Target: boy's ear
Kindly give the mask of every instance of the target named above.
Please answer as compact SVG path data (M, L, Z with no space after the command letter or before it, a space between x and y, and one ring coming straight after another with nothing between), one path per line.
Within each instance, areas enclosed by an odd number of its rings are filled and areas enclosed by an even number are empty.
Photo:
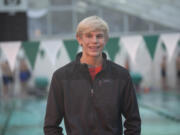
M76 38L80 46L81 45L82 46L81 40L81 36L80 38L77 34L76 37Z

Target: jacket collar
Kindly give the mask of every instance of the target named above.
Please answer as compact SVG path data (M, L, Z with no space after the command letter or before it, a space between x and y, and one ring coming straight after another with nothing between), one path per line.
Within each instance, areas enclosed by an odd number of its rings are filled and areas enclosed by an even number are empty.
M89 65L80 63L80 59L82 56L82 52L81 52L77 54L76 59L76 66L80 67L79 68L83 70L88 68L88 66ZM103 59L103 66L102 64L103 68L102 66L102 71L106 69L107 67L107 57L105 53L104 52L102 53Z

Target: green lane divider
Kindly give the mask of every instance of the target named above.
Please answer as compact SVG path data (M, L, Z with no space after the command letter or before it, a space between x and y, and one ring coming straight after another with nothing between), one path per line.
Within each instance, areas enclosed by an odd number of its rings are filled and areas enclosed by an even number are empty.
M180 118L178 118L174 116L172 116L172 115L165 112L161 110L145 104L143 104L139 102L139 106L146 109L150 110L161 116L164 116L166 118L176 122L180 123Z
M9 122L14 111L15 106L15 102L13 102L12 107L9 111L8 113L7 111L8 115L7 113L7 118L1 132L1 135L5 135L6 132L9 125Z

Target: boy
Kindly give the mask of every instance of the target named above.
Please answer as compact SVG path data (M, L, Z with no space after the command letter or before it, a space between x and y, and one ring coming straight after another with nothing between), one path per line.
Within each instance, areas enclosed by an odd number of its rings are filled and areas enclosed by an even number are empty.
M95 16L91 16L86 18L80 22L77 28L76 36L77 40L82 47L82 53L77 54L76 60L55 71L52 78L50 90L48 98L45 120L44 129L45 135L62 135L62 129L59 125L64 117L64 119L66 130L67 135L119 135L123 134L122 123L122 114L125 118L125 135L140 135L141 127L141 122L134 88L130 77L127 70L116 64L106 59L106 55L102 51L108 40L108 35L109 29L107 23L99 17Z

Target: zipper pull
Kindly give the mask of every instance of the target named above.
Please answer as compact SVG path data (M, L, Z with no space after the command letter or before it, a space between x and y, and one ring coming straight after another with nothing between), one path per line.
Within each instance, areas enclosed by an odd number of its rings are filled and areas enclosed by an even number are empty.
M92 88L91 90L91 96L95 95L94 94L94 90Z

